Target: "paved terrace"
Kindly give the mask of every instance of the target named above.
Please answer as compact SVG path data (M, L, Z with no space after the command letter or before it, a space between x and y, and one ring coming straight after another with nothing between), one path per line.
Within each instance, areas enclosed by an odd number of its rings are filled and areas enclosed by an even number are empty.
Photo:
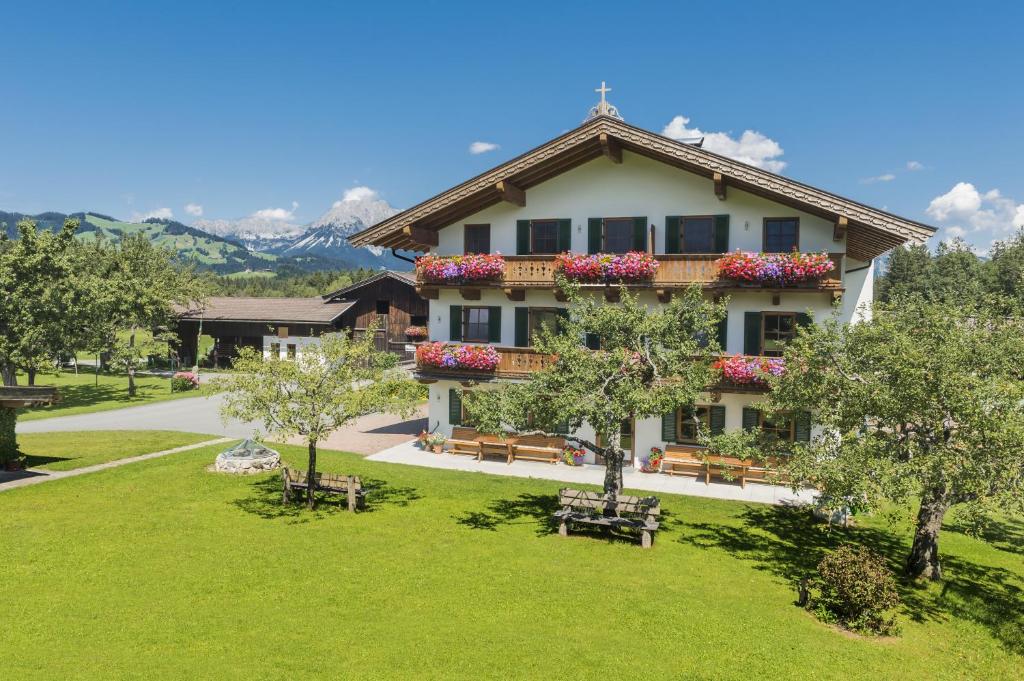
M391 447L368 457L369 460L390 463L475 472L516 477L554 480L575 484L603 485L604 466L588 464L577 466L526 461L517 461L511 464L498 461L479 461L463 455L435 454L420 449L412 441ZM802 490L795 493L789 487L749 481L744 489L737 483L711 481L710 485L689 476L675 476L643 473L636 469L626 468L624 475L625 489L780 505L799 505L811 503L818 493L813 490Z

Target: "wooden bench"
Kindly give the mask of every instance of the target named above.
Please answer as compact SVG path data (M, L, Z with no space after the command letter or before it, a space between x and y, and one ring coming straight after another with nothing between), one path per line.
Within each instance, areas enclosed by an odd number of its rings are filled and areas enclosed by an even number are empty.
M778 483L786 483L790 481L790 477L779 469L782 462L778 457L768 457L763 461L755 461L751 462L747 469L746 479L749 481L762 482L773 484Z
M709 484L712 475L728 480L731 479L739 480L741 488L745 488L749 468L752 462L750 460L716 455L708 457L706 477L706 484Z
M509 463L516 459L544 461L554 464L560 462L565 445L565 439L558 437L539 435L524 435L514 438L511 448Z
M282 467L283 492L282 497L282 503L291 503L293 491L301 491L308 495L314 492L319 491L328 495L344 496L347 500L349 511L365 508L365 489L362 484L360 477L318 472L315 477L315 482L311 491L306 471Z
M706 476L707 468L704 458L704 448L696 445L676 444L668 444L665 449L660 471L671 475L680 474L691 474L698 478L703 472Z
M479 435L475 428L460 426L455 426L452 430L452 435L445 443L447 453L473 456L479 460L481 455L481 450L480 443L477 439Z
M478 460L482 461L484 457L490 456L500 458L509 464L512 462L511 441L502 440L496 436L491 436L481 435L479 438L479 455Z
M613 502L607 495L594 492L564 488L559 491L559 504L563 507L552 515L559 524L559 535L568 536L569 531L574 524L587 525L615 529L626 529L639 532L642 548L651 548L653 541L653 534L659 527L660 501L655 497L617 496Z

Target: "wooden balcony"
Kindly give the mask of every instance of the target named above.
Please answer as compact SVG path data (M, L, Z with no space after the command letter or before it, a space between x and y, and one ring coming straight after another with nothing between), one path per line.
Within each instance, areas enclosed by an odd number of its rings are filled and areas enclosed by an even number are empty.
M628 289L657 291L659 296L667 299L672 291L698 284L704 288L723 291L738 290L830 292L838 295L843 289L841 274L844 253L833 253L828 255L834 264L834 270L826 277L814 282L782 288L740 283L719 277L719 262L722 254L659 254L654 256L660 264L652 280L626 283ZM556 256L550 255L504 256L505 270L502 279L461 283L427 281L418 269L416 289L424 298L437 299L440 288L459 289L465 299L478 300L482 289L503 289L510 300L524 300L526 290L549 290L554 288ZM618 289L618 286L601 283L582 284L583 289L598 290Z

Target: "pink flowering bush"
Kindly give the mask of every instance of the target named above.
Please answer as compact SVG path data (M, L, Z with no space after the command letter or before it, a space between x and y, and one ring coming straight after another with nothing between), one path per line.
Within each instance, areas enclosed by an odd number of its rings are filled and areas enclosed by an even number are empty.
M172 392L181 392L195 389L199 387L199 379L193 372L185 371L175 372L171 380L171 386Z
M811 281L821 277L834 269L834 264L827 253L758 253L737 251L728 254L719 259L720 276L735 281L784 286Z
M720 370L723 378L730 382L738 384L766 384L765 375L781 376L785 371L785 364L783 359L778 357L754 357L742 355L734 355L721 358L711 366L715 369Z
M417 258L416 267L423 279L435 282L463 282L502 279L505 269L505 262L501 254L475 254L444 256L429 254Z
M588 255L566 253L556 256L556 270L561 270L568 279L586 282L625 281L639 281L653 278L659 263L654 257L646 253L634 251L624 254L611 254L601 253Z
M434 342L421 345L416 349L417 363L421 365L449 369L468 369L484 371L495 371L500 359L500 355L492 346L474 346Z

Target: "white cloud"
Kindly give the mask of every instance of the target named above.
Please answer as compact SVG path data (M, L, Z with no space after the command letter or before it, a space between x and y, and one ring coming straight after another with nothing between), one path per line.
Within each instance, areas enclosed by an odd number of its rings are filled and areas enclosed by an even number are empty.
M289 221L294 219L294 213L299 204L293 200L291 209L279 208L267 208L256 211L250 216L253 218L266 220Z
M500 145L493 143L481 141L476 141L469 145L469 153L475 155L481 154L499 149Z
M130 219L130 222L139 223L151 218L166 219L173 219L174 215L171 209L167 207L161 207L145 213L133 213Z
M201 217L203 214L203 206L195 203L189 203L184 206L184 211L189 215L196 217Z
M881 175L876 176L862 179L860 183L866 184L870 184L880 182L890 182L896 179L896 175L892 173L886 173Z
M981 193L972 183L959 182L947 192L933 199L926 210L927 214L943 226L945 234L953 238L963 238L978 246L986 246L998 239L1005 238L1024 225L1024 205L1002 195L998 188Z
M911 160L906 162L906 170L911 172L918 171L922 170L924 168L923 164L915 160Z
M697 128L687 128L691 119L678 114L664 127L662 134L673 139L684 140L703 137L705 149L772 172L780 172L786 167L786 163L778 158L783 155L784 150L777 142L756 131L746 129L737 140L724 132L705 132Z
M345 191L340 202L335 202L335 207L344 202L355 202L376 199L378 196L378 192L367 186L356 186Z

